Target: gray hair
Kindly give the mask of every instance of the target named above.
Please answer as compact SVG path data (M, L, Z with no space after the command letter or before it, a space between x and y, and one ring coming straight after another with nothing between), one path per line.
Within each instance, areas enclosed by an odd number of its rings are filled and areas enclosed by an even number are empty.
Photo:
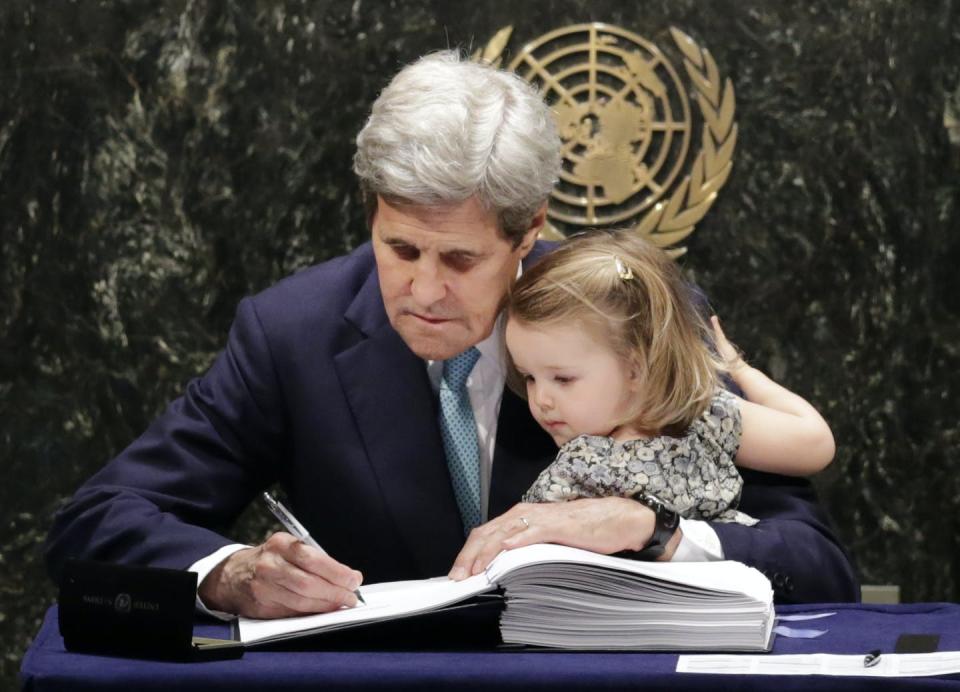
M476 195L483 206L496 213L502 233L517 244L529 228L534 216L549 195L560 173L560 142L551 113L534 88L514 74L465 59L457 51L443 51L423 57L400 71L374 102L371 114L358 136L353 166L363 189L369 222L376 208L376 196L422 205L456 204Z

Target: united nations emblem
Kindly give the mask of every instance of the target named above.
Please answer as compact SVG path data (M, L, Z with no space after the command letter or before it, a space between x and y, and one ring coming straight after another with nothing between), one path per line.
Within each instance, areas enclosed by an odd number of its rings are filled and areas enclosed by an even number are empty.
M717 192L729 177L736 140L734 90L729 78L722 84L714 59L688 36L674 27L669 31L681 55L690 86L685 84L659 47L625 28L599 23L574 25L550 32L525 45L507 67L538 88L552 108L563 145L563 170L548 207L549 235L559 237L589 227L632 227L677 257L687 249L677 244L689 235L716 199ZM499 65L513 27L504 27L473 57ZM689 90L696 103L701 117L692 116Z
M131 612L132 606L132 600L129 594L125 593L120 593L115 597L114 606L116 612L125 614Z

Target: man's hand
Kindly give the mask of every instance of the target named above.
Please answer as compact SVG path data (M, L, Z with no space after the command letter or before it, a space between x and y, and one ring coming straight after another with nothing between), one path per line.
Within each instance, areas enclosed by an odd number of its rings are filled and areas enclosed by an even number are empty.
M626 549L641 550L653 535L655 517L653 511L644 505L630 499L615 497L582 499L555 503L519 503L503 514L472 530L464 546L457 557L449 574L450 578L460 580L483 571L499 552L536 543L551 543L580 548L603 554L615 553ZM662 559L669 560L680 539L675 535Z
M227 558L209 573L200 586L198 595L208 608L248 617L265 619L333 611L345 606L354 607L358 602L353 592L362 582L362 575L287 533L275 533L264 543L256 547L238 551Z

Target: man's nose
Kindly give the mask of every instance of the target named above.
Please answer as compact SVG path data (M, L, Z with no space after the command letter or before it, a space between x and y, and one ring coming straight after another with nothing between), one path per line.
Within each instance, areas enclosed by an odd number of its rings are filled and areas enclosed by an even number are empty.
M417 304L423 307L428 307L442 300L446 294L446 289L443 278L440 273L436 264L423 258L415 266L410 286L410 292Z

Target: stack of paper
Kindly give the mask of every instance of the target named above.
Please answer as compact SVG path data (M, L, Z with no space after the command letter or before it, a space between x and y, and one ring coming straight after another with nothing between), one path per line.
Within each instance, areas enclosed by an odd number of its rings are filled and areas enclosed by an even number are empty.
M507 604L501 619L501 634L504 642L577 649L761 651L770 649L774 616L770 582L757 571L735 562L691 563L654 563L629 561L561 547L544 545L531 547L526 554L505 553L488 569L488 577L506 590Z

